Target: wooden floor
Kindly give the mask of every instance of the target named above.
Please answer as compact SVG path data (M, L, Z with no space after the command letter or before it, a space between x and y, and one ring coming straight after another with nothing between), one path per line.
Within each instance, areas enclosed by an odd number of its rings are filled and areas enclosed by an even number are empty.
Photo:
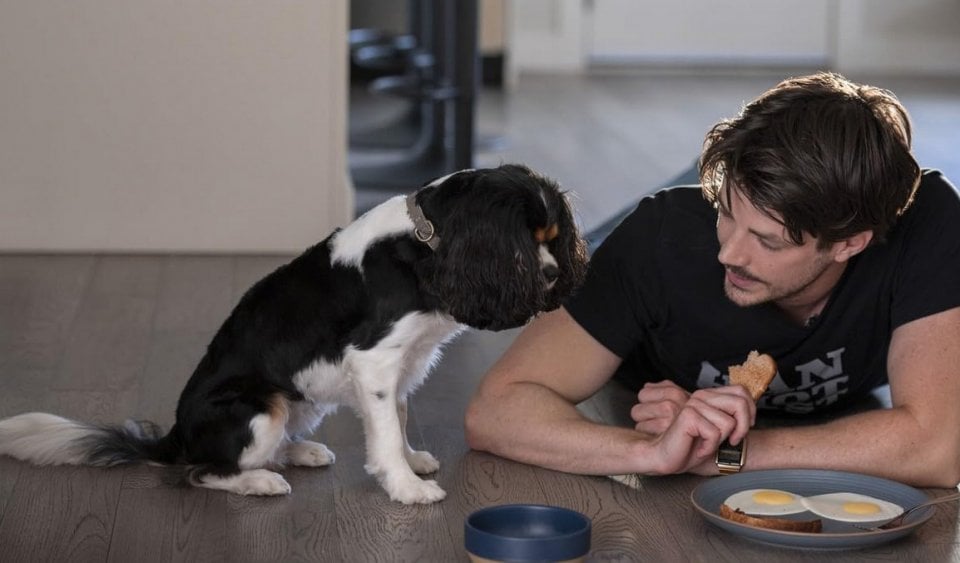
M696 477L654 479L640 493L603 478L569 476L527 467L466 450L462 430L462 411L480 376L516 334L469 332L448 346L446 357L411 403L410 442L433 451L442 463L437 479L451 495L438 505L409 507L391 503L363 470L362 428L349 410L343 410L325 422L316 436L337 453L337 462L327 469L291 469L285 472L294 494L281 498L245 498L180 486L180 470L142 466L110 469L38 468L0 457L0 561L462 561L463 516L484 505L507 502L551 502L582 510L594 519L594 561L677 560L763 561L772 559L812 561L820 556L758 547L705 526L690 508L688 496ZM247 287L288 258L281 256L0 255L0 417L31 411L45 411L95 422L121 422L127 418L149 419L169 428L178 394L215 330ZM527 76L513 94L486 93L480 103L479 132L502 141L499 149L478 153L478 165L521 160L555 177L576 194L581 223L588 229L693 162L706 127L776 81L769 75L699 77L643 75L594 77ZM957 143L960 126L960 81L898 81L890 84L913 112L920 161L960 178ZM950 507L907 544L844 555L843 560L958 560L957 509Z
M352 411L342 410L325 422L317 436L339 456L333 468L285 471L295 494L281 499L244 498L180 486L181 470L146 466L109 469L61 467L37 468L0 457L0 561L284 561L298 559L334 561L449 560L457 554L448 525L448 507L405 507L391 503L364 470L362 430ZM0 417L36 409L94 422L120 422L129 417L152 420L170 428L177 396L212 335L247 286L285 260L279 257L101 256L20 256L0 256L0 371L3 383ZM462 435L462 413L479 372L500 353L512 334L468 333L449 348L449 360L439 367L413 404L408 434L415 445L427 442L446 466L442 474L447 488L466 449ZM435 529L440 536L414 534L406 528Z

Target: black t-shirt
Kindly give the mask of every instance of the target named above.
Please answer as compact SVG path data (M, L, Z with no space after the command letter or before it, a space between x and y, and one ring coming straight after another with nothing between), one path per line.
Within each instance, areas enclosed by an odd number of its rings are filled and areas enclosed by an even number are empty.
M591 260L585 284L565 305L573 318L599 342L624 360L617 376L637 389L645 381L670 380L689 390L726 385L728 366L742 363L751 349L774 356L779 372L757 407L800 414L841 406L887 382L886 359L892 331L902 324L960 305L960 194L937 170L924 172L914 203L887 235L887 241L870 247L852 259L817 320L807 326L796 325L773 304L739 307L726 297L723 287L724 270L718 261L717 213L694 186L669 188L647 198L605 240Z

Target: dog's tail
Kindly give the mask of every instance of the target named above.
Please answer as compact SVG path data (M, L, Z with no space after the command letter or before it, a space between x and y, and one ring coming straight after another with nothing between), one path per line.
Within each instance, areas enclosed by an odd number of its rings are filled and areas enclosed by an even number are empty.
M177 463L180 449L176 444L174 433L161 437L158 427L152 423L128 421L124 426L111 426L88 424L45 413L27 413L0 420L0 455L6 455L38 465L77 465L110 466L129 463L150 462L165 464Z

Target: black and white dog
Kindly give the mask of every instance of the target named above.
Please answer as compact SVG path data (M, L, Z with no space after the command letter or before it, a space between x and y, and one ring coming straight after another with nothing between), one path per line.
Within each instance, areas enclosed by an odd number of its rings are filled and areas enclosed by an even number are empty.
M443 344L467 327L496 330L520 326L539 312L553 309L582 281L587 257L566 197L553 182L519 165L504 165L497 168L458 172L431 182L412 195L391 198L272 273L248 290L214 337L179 398L174 427L163 437L151 423L128 423L122 427L87 424L44 413L26 413L0 421L0 453L38 464L81 464L103 466L137 462L187 465L190 484L242 494L271 495L290 493L289 483L272 469L283 465L324 466L334 462L334 455L325 445L304 439L340 404L354 408L362 420L366 438L367 472L377 477L391 499L405 503L431 503L446 496L436 482L416 476L437 471L439 463L429 452L412 450L405 435L408 396L424 381Z

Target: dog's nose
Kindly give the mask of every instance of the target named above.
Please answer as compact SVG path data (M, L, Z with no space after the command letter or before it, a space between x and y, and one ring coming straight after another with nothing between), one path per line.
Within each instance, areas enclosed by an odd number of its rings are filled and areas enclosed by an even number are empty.
M554 283L558 279L560 274L560 270L557 266L552 264L548 264L543 267L542 271L543 275L548 283Z

